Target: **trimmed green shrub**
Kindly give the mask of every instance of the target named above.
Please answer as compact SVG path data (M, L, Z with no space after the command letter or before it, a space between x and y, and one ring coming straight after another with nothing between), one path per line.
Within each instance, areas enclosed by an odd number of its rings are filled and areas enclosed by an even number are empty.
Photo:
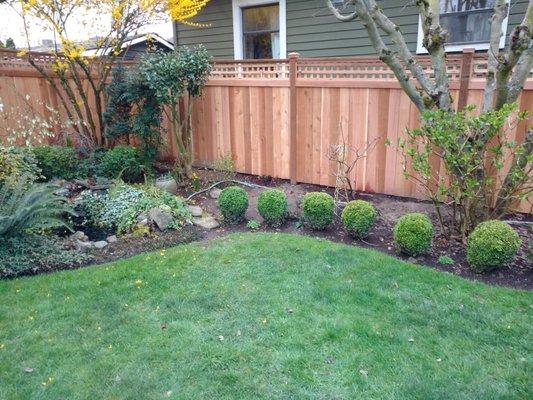
M225 221L229 223L239 223L244 219L245 213L248 207L249 203L248 195L246 191L240 187L236 186L231 186L224 189L221 193L218 200L218 204Z
M283 222L286 216L288 208L287 197L283 191L276 189L268 189L260 193L257 206L259 214L262 216L267 225L276 226L280 226Z
M348 203L344 209L341 216L344 226L351 235L357 238L365 238L374 224L376 217L376 212L374 206L369 202L361 200L356 200Z
M483 272L503 266L512 261L521 245L521 239L515 230L508 224L502 221L495 220L491 220L480 223L469 236L467 246L467 259L472 269L478 272Z
M329 194L321 192L312 192L306 194L303 199L302 207L303 209L303 219L305 224L314 229L321 230L325 229L333 220L335 207L334 200Z
M96 168L97 174L111 179L120 178L127 182L136 182L141 180L143 172L145 168L141 158L136 148L128 145L119 145L104 153L100 158L98 167Z
M403 253L413 256L415 256L426 253L431 247L434 232L432 223L427 215L418 213L411 213L403 216L399 219L394 229L394 241Z
M72 179L76 177L79 161L78 155L75 149L71 147L45 145L33 147L33 152L37 161L37 164L41 171L42 176L47 180L55 178L64 179Z

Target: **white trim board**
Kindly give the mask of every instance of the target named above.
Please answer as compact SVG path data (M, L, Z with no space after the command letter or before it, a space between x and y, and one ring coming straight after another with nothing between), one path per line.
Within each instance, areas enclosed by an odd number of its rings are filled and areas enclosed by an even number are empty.
M264 5L275 4L279 4L279 21L280 43L280 58L286 58L287 52L286 18L286 0L232 0L233 28L234 56L235 60L242 60L244 57L243 53L244 49L243 40L242 17L242 8Z
M453 44L445 45L445 52L458 52L462 51L467 48L472 48L476 50L488 50L490 46L490 42L484 42L480 43L475 43ZM417 41L417 54L428 54L427 49L422 45L423 39L423 33L421 17L419 14ZM502 22L502 36L500 39L500 49L505 47L505 43L506 39L508 22L509 12L510 7L508 7L508 14ZM510 0L507 0L508 4Z

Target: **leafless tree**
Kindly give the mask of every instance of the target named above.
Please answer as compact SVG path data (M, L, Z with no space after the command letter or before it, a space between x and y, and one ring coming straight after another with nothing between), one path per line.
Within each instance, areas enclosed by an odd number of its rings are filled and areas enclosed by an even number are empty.
M445 45L448 33L440 23L440 0L412 0L420 12L423 34L423 44L429 54L434 74L430 76L409 48L399 26L386 16L375 0L345 0L344 6L336 7L331 0L324 0L327 6L338 20L346 22L358 19L366 29L369 38L378 56L393 72L403 90L421 112L437 109L449 112L453 112L453 105L447 73ZM483 111L500 110L504 105L516 102L524 87L525 82L533 66L533 0L529 0L528 6L521 22L510 31L506 46L500 50L500 41L503 35L502 24L508 13L509 7L509 0L495 0L490 32L490 41L488 53L488 67L484 99ZM529 126L521 151L511 153L510 167L496 193L485 194L493 196L496 207L506 210L518 199L517 187L523 186L522 179L532 180L529 172L533 154L533 126ZM490 136L481 129L477 136L465 139L475 141L481 152L487 152L490 147ZM479 180L485 179L487 171L479 170Z

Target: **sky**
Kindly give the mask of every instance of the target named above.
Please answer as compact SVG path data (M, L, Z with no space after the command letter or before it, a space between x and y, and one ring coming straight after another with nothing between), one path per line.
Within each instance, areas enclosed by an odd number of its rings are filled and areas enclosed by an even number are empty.
M26 40L23 28L22 20L18 14L10 7L4 4L0 4L0 40L4 41L9 37L13 38L18 47L26 47ZM69 32L72 40L84 40L92 36L96 36L98 32L98 22L90 27L86 27L79 23L74 22L69 28ZM172 26L170 21L148 25L144 27L141 33L147 33L152 32L157 33L164 38L169 39L173 37ZM32 27L30 31L30 44L32 47L40 45L42 39L53 39L53 35L50 31L46 31L36 23L31 23ZM98 16L91 16L90 21L98 21Z

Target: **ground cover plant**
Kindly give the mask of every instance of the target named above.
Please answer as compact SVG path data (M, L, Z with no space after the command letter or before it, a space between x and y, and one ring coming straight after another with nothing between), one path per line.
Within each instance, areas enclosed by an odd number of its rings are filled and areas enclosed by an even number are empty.
M164 250L96 267L0 282L0 398L60 399L113 398L130 399L145 398L228 399L323 398L364 399L375 398L430 399L530 398L529 372L531 365L531 292L492 287L400 261L377 252L302 236L257 233L232 235L222 239Z

